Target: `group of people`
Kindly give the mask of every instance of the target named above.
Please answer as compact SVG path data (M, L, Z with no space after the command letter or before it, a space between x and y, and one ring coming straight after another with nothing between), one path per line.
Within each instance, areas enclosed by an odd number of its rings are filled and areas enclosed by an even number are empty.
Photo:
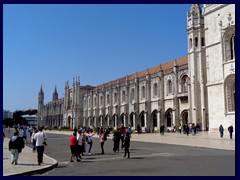
M109 127L105 128L101 127L97 128L95 132L93 127L89 126L91 127L78 128L80 129L75 128L73 133L71 137L70 138L70 149L71 151L70 162L74 162L75 157L77 162L80 162L85 152L88 152L89 156L91 153L93 142L93 136L97 133L98 136L101 149L101 155L105 154L104 149L104 145L108 138L110 133L110 129ZM122 151L124 148L125 152L124 157L130 158L130 151L129 153L130 142L131 128L130 126L126 129L122 124L113 135L113 152L118 153L116 152L119 152L120 141L121 143L121 147ZM87 148L87 143L88 145L88 151Z
M27 138L26 129L24 128L19 128L21 129L15 128L15 130L12 137L10 139L8 146L11 153L12 164L16 165L18 164L19 154L20 153L21 153L23 148L25 147L25 143L28 143ZM30 138L33 145L33 151L34 153L36 149L37 151L38 166L39 164L40 166L43 162L43 160L44 146L46 146L47 145L46 140L47 140L47 136L45 132L43 132L43 127L39 127L38 129L34 127L32 131L28 131L30 134Z
M91 155L91 151L93 143L93 138L92 138L95 134L93 127L88 127L90 128L81 128L77 129L75 128L73 133L71 137L70 138L70 147L71 153L70 162L72 162L74 161L74 157L76 157L78 163L79 162L81 161L82 154L83 155L85 151L86 153L86 143L89 145L88 150L88 154Z
M219 128L220 135L220 139L223 139L224 132L224 128L223 125L220 125ZM229 133L230 137L230 139L232 139L233 127L231 124L228 128Z

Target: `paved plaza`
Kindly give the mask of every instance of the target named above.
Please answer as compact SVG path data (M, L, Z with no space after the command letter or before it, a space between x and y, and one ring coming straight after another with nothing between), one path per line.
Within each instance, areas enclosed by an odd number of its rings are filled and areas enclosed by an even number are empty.
M233 140L230 140L228 133L224 134L224 139L220 139L219 133L200 132L196 135L192 137L191 133L188 137L186 134L172 133L165 133L164 136L157 133L151 134L153 133L143 134L133 134L131 140L137 142L147 142L167 144L188 146L191 147L207 148L212 149L235 151L235 135ZM33 175L37 173L42 173L54 168L58 165L58 161L50 157L50 155L44 155L44 163L40 166L37 165L37 154L32 152L32 149L26 145L19 157L19 165L12 165L11 162L10 153L8 150L8 145L9 139L6 138L4 142L3 149L3 176L18 175ZM46 131L47 134L51 135L69 135L70 138L71 132L63 131ZM156 156L157 153L153 154L145 154L144 156L148 157L152 156ZM159 156L163 156L165 153L158 153ZM94 161L101 161L101 159L91 160ZM109 138L110 140L112 135L111 134ZM94 136L97 137L97 135Z

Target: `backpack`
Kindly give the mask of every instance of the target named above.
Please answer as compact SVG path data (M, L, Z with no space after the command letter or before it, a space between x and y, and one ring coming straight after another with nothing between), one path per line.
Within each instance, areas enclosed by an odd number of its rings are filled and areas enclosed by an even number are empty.
M108 134L109 133L105 132L103 138L104 141L107 141L107 138Z

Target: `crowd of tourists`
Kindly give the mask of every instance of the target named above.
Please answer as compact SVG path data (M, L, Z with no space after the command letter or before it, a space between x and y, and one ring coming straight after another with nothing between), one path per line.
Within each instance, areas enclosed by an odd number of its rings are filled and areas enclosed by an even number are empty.
M119 153L121 148L124 152L124 158L130 158L130 154L129 149L130 145L130 141L132 130L130 124L128 128L122 125L114 131L111 127L98 127L96 128L91 126L85 127L74 128L71 136L69 140L70 144L70 162L74 162L75 158L78 163L82 160L82 156L86 153L90 155L92 154L93 140L93 136L98 137L99 139L99 145L101 148L100 154L104 154L104 145L108 138L111 132L113 132L112 140L113 142L113 153ZM31 142L33 152L37 151L38 166L42 164L43 160L44 147L48 145L46 142L47 138L46 131L43 133L44 127L38 127L40 128L33 127L29 127L29 128L22 126L15 127L14 135L10 138L9 145L9 150L11 153L12 164L18 165L19 152L21 153L26 144ZM199 124L190 123L183 125L179 124L178 128L179 134L183 133L188 136L189 134L196 135L200 130ZM164 136L164 132L177 132L174 125L172 125L172 128L165 130L165 126L161 124L160 129L160 134ZM224 129L221 124L219 127L220 139L223 139ZM232 139L233 127L232 125L227 128L230 135L230 139ZM141 125L137 125L136 131L138 134L142 133ZM27 139L27 132L29 133L31 139ZM3 132L3 142L6 135ZM8 132L10 135L10 127L8 127ZM58 129L61 131L61 128Z
M113 129L109 127L105 128L101 127L95 128L91 126L90 127L86 127L74 128L74 132L70 138L70 149L71 151L70 162L74 162L74 158L78 162L80 162L84 153L88 153L88 155L91 155L91 152L93 144L93 137L96 133L99 138L99 144L101 148L101 155L105 154L104 149L104 145L107 140L110 136L109 135L112 130ZM127 128L125 128L122 124L121 127L117 128L116 132L113 133L113 139L112 137L113 143L113 152L115 153L119 153L119 148L121 147L122 151L124 148L124 158L130 158L130 153L129 151L130 143L131 127Z

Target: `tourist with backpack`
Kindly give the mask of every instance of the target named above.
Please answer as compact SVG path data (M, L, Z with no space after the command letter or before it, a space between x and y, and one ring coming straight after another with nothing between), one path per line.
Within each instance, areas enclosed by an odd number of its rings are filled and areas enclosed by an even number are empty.
M17 131L16 131L11 139L10 138L9 145L9 151L11 151L12 164L13 164L17 165L19 156L19 152L20 154L21 152L24 147L24 142L23 138L19 136L19 132Z

